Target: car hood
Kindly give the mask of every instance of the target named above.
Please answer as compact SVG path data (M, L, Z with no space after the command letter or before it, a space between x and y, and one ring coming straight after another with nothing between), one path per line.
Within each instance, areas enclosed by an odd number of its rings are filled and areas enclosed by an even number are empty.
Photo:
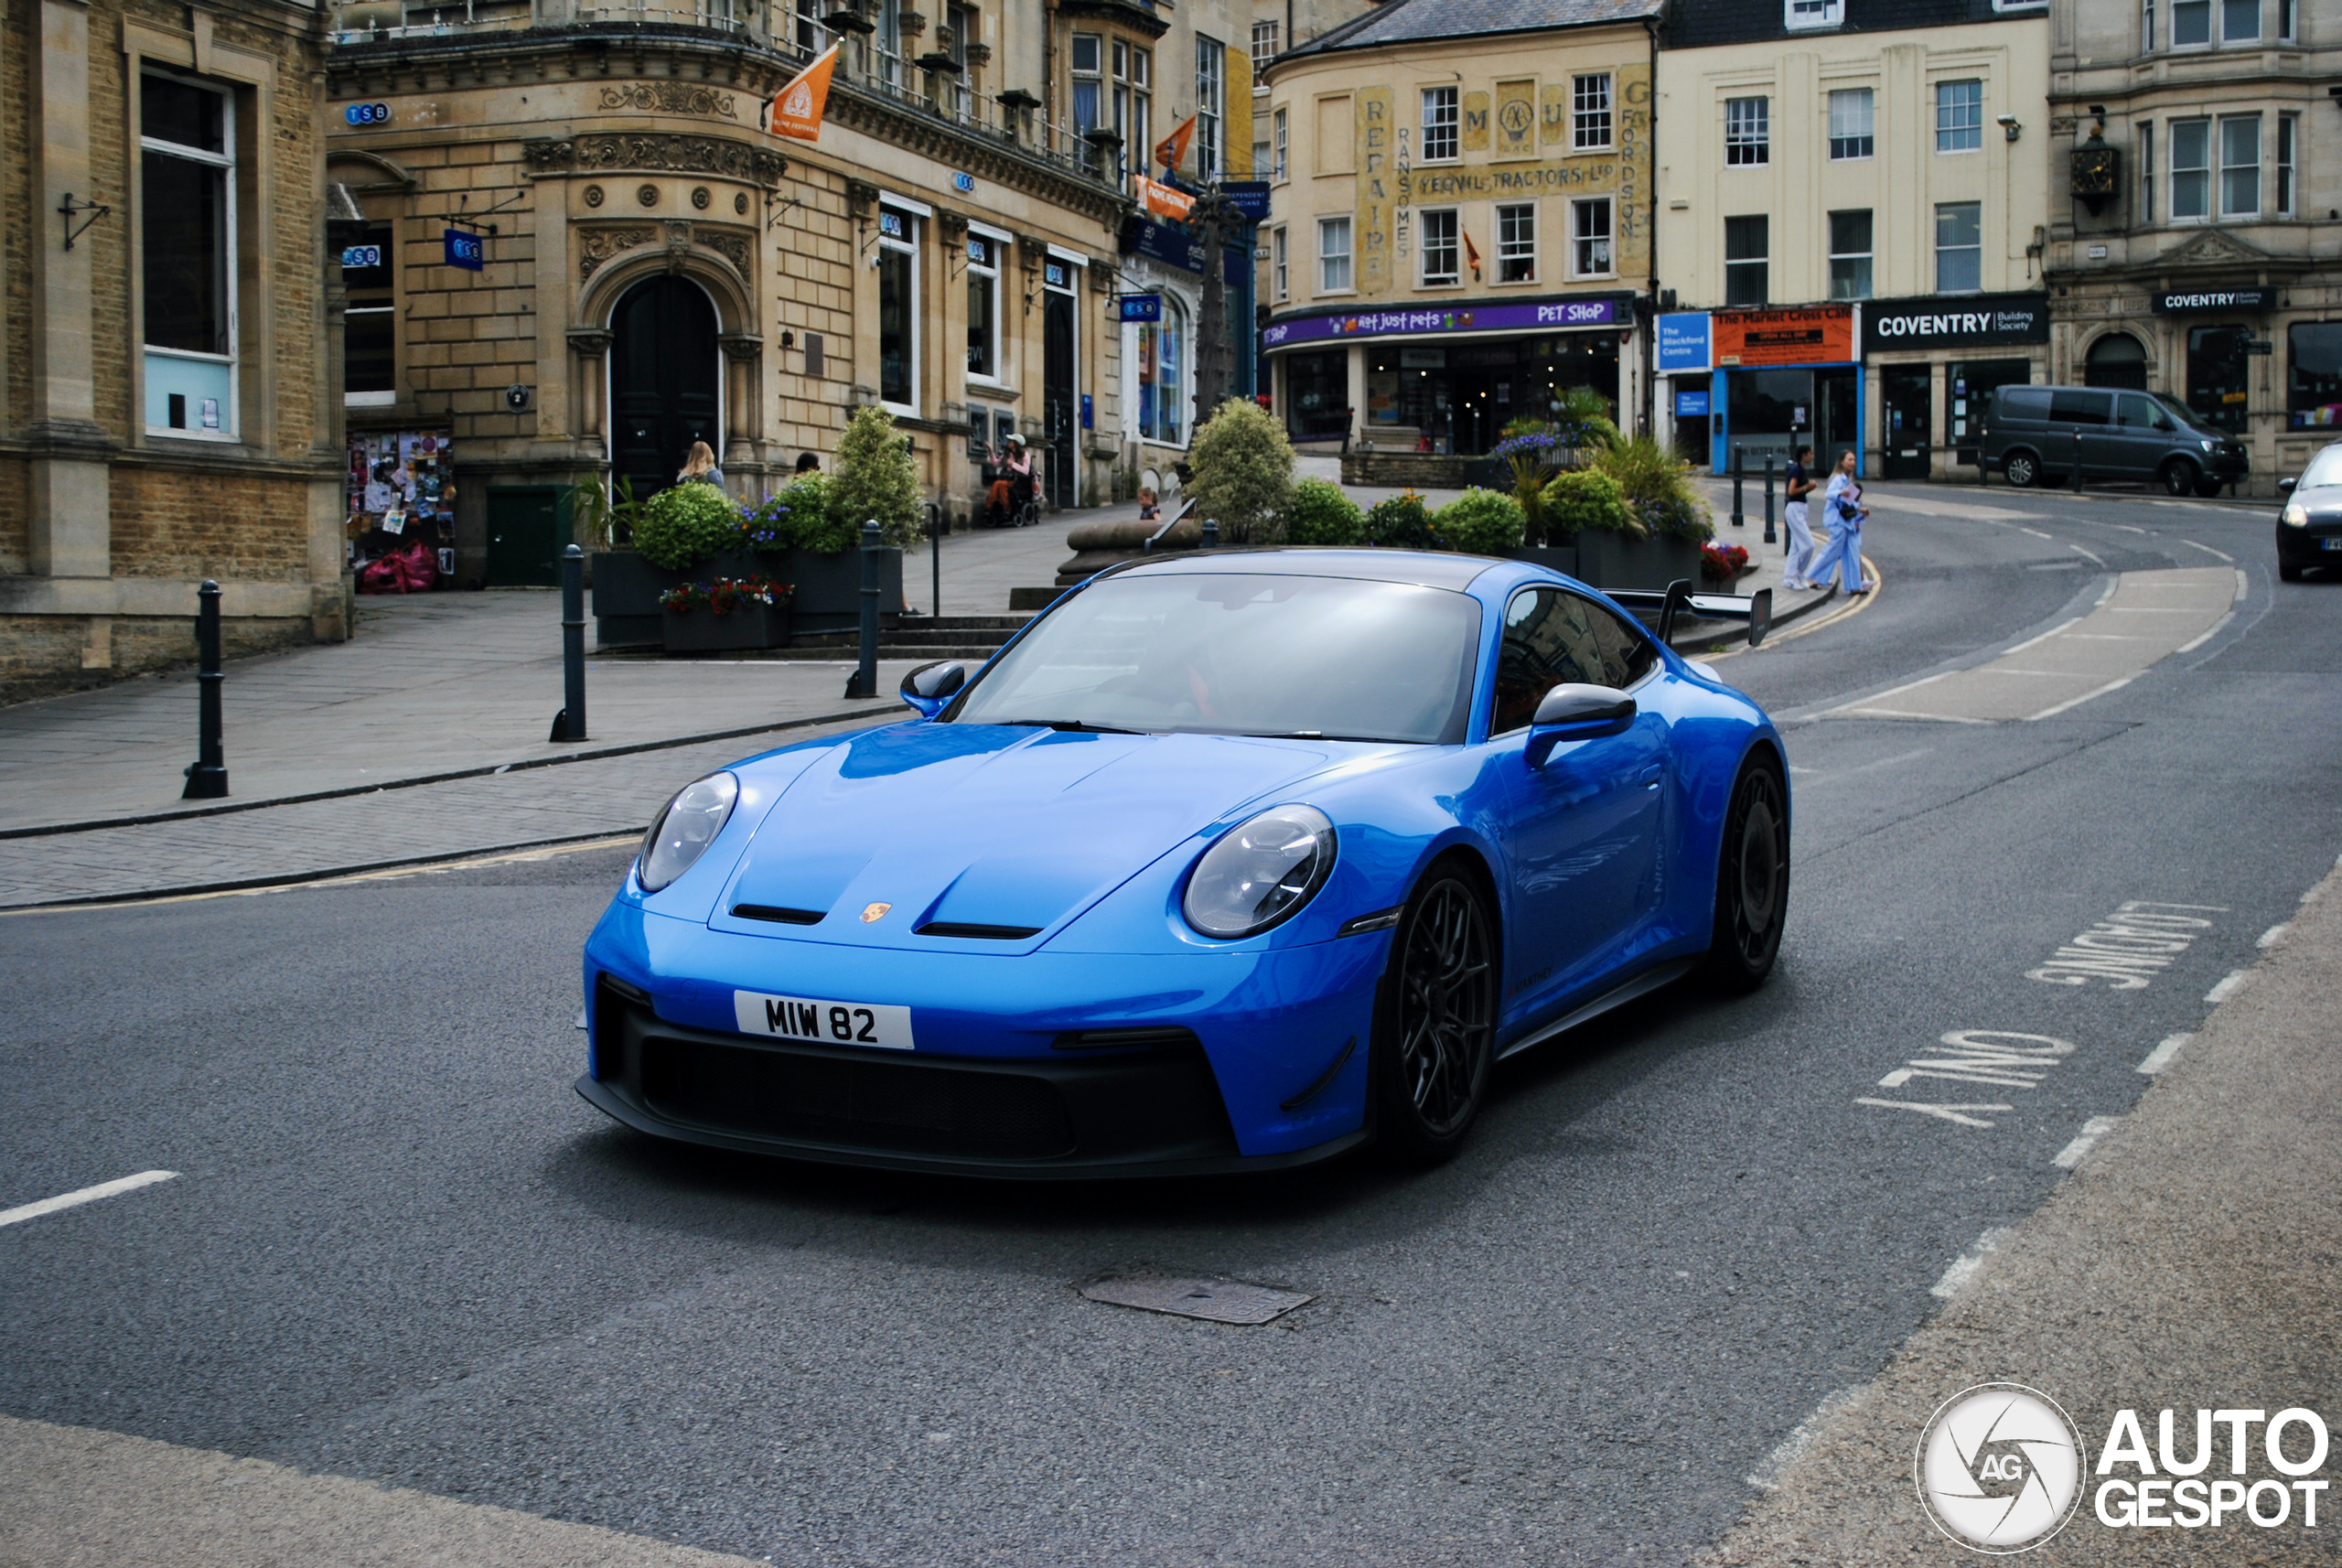
M757 829L710 922L722 929L855 945L1025 950L1166 852L1248 803L1276 804L1291 786L1373 748L1353 745L1200 735L1125 736L972 725L919 724L865 734L831 750L789 782ZM913 933L933 924L1018 930L1018 938L919 938ZM739 918L730 912L742 905L799 912L793 924Z
M2295 489L2287 500L2302 504L2313 522L2323 524L2342 520L2342 486L2328 485Z

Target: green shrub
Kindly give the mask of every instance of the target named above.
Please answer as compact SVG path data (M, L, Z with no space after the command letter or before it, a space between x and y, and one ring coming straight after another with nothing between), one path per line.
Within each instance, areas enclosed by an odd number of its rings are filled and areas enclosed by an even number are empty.
M1225 401L1195 433L1188 457L1192 478L1187 482L1187 493L1198 502L1198 519L1219 521L1221 539L1231 543L1270 542L1290 497L1295 454L1279 421L1250 399L1233 398Z
M1442 546L1465 553L1494 555L1520 545L1526 526L1525 510L1510 494L1473 487L1438 510L1433 523Z
M1638 518L1629 507L1617 482L1597 467L1560 472L1548 483L1545 492L1545 514L1549 529L1573 533L1586 532L1621 532L1641 534L1644 531Z
M837 554L858 544L860 518L851 519L835 499L835 480L828 475L810 471L777 492L774 499L787 509L782 530L789 543L794 548L822 555Z
M1431 549L1439 547L1430 514L1420 498L1410 490L1377 502L1368 512L1368 536L1376 545L1391 548Z
M877 520L887 542L904 546L924 537L919 478L904 436L897 430L892 416L878 407L866 405L857 409L839 446L828 494L829 516L846 530L846 545L858 542L860 530L865 520ZM833 550L808 544L821 553L833 553Z
M640 553L653 564L667 570L685 570L743 543L740 509L714 485L693 481L676 484L661 490L644 504L634 529L634 542Z
M1714 535L1706 503L1690 478L1690 465L1657 440L1644 435L1609 441L1595 456L1590 467L1613 478L1643 531L1704 542Z
M1357 544L1366 537L1366 516L1338 483L1324 479L1308 478L1294 484L1284 515L1284 538L1287 543L1334 546Z

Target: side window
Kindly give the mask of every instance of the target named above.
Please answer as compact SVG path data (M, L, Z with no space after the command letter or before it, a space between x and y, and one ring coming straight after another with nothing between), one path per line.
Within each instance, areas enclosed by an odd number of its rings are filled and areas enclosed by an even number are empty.
M1624 621L1611 612L1591 602L1579 600L1591 624L1591 633L1599 659L1599 674L1590 677L1595 683L1626 689L1643 678L1658 663L1658 655L1649 639L1638 627Z
M1516 593L1508 606L1499 656L1489 729L1491 737L1528 726L1540 702L1555 684L1574 682L1602 683L1603 662L1595 619L1604 614L1590 602L1557 588L1533 588Z
M2117 424L2122 426L2143 429L2154 429L2162 422L2153 403L2143 395L2125 393L2118 397Z

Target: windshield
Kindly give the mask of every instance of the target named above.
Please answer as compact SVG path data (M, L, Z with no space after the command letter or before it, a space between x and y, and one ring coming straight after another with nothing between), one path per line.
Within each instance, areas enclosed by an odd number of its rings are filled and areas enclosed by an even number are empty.
M2325 447L2311 461L2302 475L2296 488L2302 489L2342 485L2342 443Z
M2148 396L2154 399L2176 423L2181 430L2194 430L2198 425L2198 416L2186 405L2164 394L2149 392Z
M1137 731L1269 735L1451 744L1463 740L1479 628L1479 606L1466 594L1415 585L1327 577L1216 573L1116 576L1094 584L1054 611L1007 650L947 716L962 724L1037 724Z

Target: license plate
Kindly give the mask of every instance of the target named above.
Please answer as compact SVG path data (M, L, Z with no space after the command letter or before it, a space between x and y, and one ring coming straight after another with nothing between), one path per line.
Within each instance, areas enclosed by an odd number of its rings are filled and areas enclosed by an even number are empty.
M2342 551L2342 536L2333 536L2325 538L2321 542L2321 550L2330 552Z
M853 1003L735 991L736 1022L740 1032L750 1035L835 1045L904 1050L915 1049L910 1010L908 1006Z

